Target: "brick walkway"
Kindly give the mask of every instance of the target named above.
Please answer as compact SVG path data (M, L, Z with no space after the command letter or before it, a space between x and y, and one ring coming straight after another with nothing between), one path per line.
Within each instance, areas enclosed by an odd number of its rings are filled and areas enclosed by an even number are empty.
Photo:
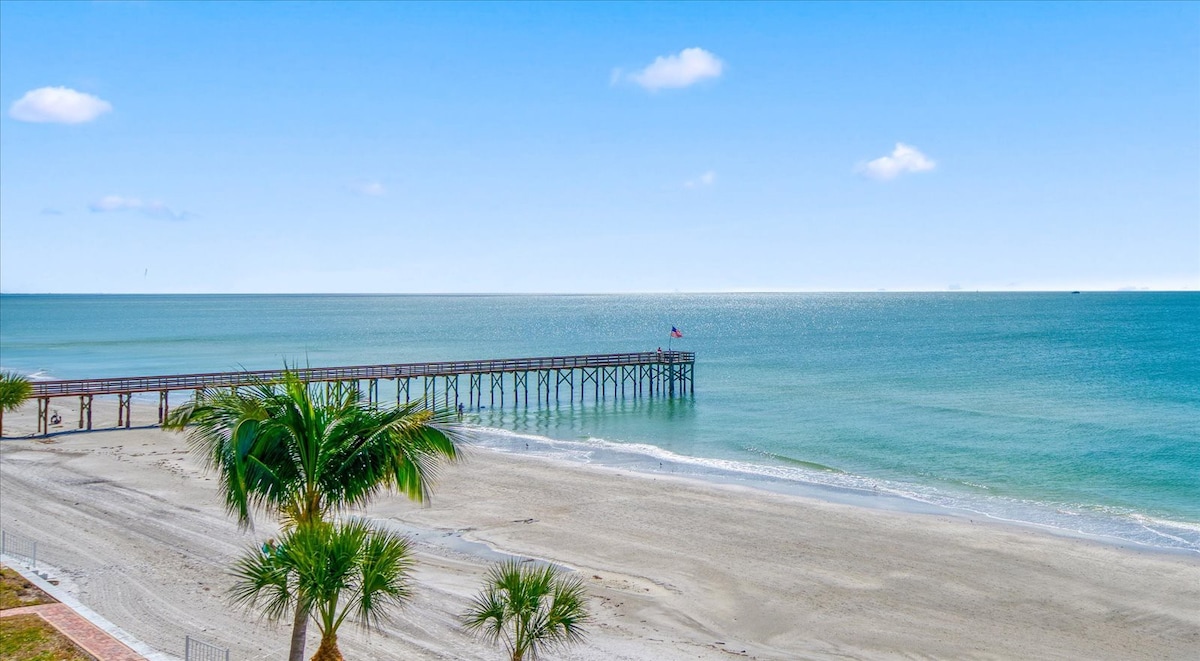
M0 618L26 614L37 614L99 661L146 661L146 659L81 616L68 606L61 603L46 604L9 609L0 611Z

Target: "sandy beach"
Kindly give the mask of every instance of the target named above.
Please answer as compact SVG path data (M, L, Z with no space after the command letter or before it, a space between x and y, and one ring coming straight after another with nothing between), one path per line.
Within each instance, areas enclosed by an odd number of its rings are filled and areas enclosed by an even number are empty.
M499 659L501 652L460 632L456 619L497 552L545 559L577 570L589 586L595 618L587 644L551 658L598 659L856 658L1195 659L1200 639L1200 558L1140 550L970 519L877 510L690 480L563 463L474 449L465 461L444 470L429 507L389 495L360 514L414 535L418 552L417 597L379 635L346 628L339 640L348 659ZM254 531L241 531L219 506L214 481L187 452L183 437L148 428L4 439L0 446L0 524L39 541L39 558L77 599L154 648L179 656L187 634L230 648L234 659L279 659L286 654L288 631L226 604L227 568L234 557L275 532L273 521L261 517ZM5 417L5 434L29 434L33 429L32 405ZM112 402L96 401L97 424L115 421ZM137 406L135 424L154 421L155 407ZM64 401L55 403L71 429L78 416Z

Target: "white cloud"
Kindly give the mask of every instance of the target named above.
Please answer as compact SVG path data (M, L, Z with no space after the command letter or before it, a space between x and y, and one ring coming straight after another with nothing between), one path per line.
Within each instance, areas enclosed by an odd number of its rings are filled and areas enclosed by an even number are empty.
M653 91L664 88L684 88L705 79L720 77L724 68L724 63L713 54L701 48L695 47L684 49L678 54L658 57L649 65L640 71L629 74L628 78L645 89ZM622 78L621 70L615 70L612 75L612 83Z
M92 121L101 115L112 110L112 104L97 97L65 87L44 87L27 92L23 97L12 104L9 113L12 118L26 122L76 124Z
M387 191L385 187L381 182L372 180L355 182L349 186L351 191L359 195L377 197L385 195Z
M139 198L116 195L107 195L88 205L89 209L95 213L119 212L124 211L134 211L153 218L173 220L184 220L191 217L191 213L174 211L160 201L152 200L143 200Z
M685 182L683 187L691 189L701 187L710 186L714 184L716 180L716 175L715 171L709 170L696 178Z
M937 164L914 147L898 142L891 155L880 157L858 167L859 172L869 177L880 180L890 180L904 173L913 173L933 170Z

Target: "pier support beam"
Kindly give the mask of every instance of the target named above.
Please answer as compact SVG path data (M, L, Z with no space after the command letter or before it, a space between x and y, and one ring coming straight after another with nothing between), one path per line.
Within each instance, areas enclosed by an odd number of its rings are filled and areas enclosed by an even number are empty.
M504 394L503 373L490 373L490 384L491 406L495 407L496 388L499 387L500 393L501 406L503 406Z
M469 390L468 401L471 406L477 409L481 406L482 396L482 374L478 373L472 373L468 375L469 377Z
M586 384L590 381L594 384L595 401L599 401L599 383L600 381L598 372L600 368L581 368L580 373L581 377L580 382L580 401L583 401Z
M528 406L528 372L513 372L513 384L514 406L519 405L519 389L523 388L525 399L525 405Z
M567 383L570 391L570 401L573 401L574 389L574 369L556 370L555 401L559 401L559 389L562 383Z
M545 398L544 401L548 407L550 398L550 382L551 372L543 370L536 372L537 378L537 384L538 402L542 404L543 390Z
M80 416L79 423L79 429L92 430L92 405L93 395L82 395L78 398L80 399L79 412Z
M131 393L118 393L118 416L117 427L131 428Z
M48 435L50 399L47 397L37 399L37 433L44 435Z
M620 379L621 383L621 390L620 394L622 398L625 396L625 389L627 380L630 384L633 397L637 397L637 366L622 366Z
M602 399L606 397L608 384L611 383L612 385L614 400L617 396L618 384L618 368L614 367L610 368L601 368L601 387Z

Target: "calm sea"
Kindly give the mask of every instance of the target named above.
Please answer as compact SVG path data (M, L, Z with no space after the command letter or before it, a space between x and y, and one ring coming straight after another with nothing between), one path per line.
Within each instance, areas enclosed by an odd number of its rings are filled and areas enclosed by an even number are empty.
M286 363L319 366L665 349L672 324L686 335L671 346L697 352L695 396L685 399L563 402L549 409L497 406L467 416L486 429L477 442L506 450L754 485L878 506L955 511L1157 547L1200 552L1200 294L1188 293L888 294L752 294L595 296L0 296L0 365L45 379L277 368Z

